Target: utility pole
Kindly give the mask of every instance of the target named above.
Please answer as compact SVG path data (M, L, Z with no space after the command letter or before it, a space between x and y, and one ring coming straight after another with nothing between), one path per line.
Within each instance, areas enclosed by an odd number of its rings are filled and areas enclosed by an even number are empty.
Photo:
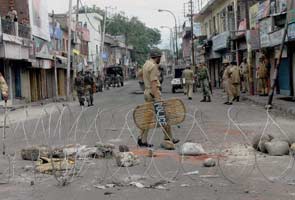
M250 95L254 95L254 80L253 75L252 58L252 49L248 49L247 61L248 69L248 78L249 82L248 84ZM245 5L246 19L246 30L250 30L249 13L249 5L248 1L245 1ZM247 33L248 32L244 33L247 34Z
M67 100L70 100L70 86L71 80L70 76L71 66L71 48L72 28L72 0L69 0L69 4L68 19L68 52L67 57L68 61L67 68Z
M58 93L58 88L57 73L57 62L56 57L57 53L56 53L58 49L57 48L58 45L56 43L55 33L56 29L55 14L53 10L52 11L52 22L53 30L53 34L54 50L55 48L54 55L54 73L55 89L55 97L57 101Z
M80 0L77 0L76 7L76 25L75 30L77 35L75 36L78 36L78 31L77 31L79 23L79 14ZM73 55L75 56L74 59L75 63L74 61L75 64L74 71L74 78L76 78L77 74L77 68L79 60L78 55ZM76 49L78 49L79 44L76 44Z
M104 45L105 39L106 23L108 11L108 7L105 7L105 10L103 22L103 27L101 39L100 55L100 64L103 70L103 61Z
M191 27L191 44L192 60L192 64L195 72L195 55L194 40L194 15L193 2L194 1L190 0L189 4L190 8L190 13L189 17L190 15Z

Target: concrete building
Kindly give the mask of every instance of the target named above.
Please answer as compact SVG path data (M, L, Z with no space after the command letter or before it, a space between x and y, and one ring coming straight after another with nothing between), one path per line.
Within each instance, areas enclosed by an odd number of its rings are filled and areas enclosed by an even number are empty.
M205 38L201 37L196 47L202 55L197 55L197 57L204 57L209 67L212 83L216 87L221 87L222 83L221 77L223 69L221 64L223 60L236 61L238 65L243 58L248 56L247 55L246 32L247 28L245 23L249 7L257 2L253 0L248 1L236 0L212 0L207 3L195 17L195 21L201 23L202 35L206 36Z
M20 0L14 1L0 0L0 12L1 16L0 25L0 71L4 76L9 86L9 104L13 104L25 100L30 102L30 83L29 68L31 65L30 61L29 54L31 47L31 27L29 21L28 22L29 17L28 2ZM8 18L7 14L11 6L19 13L17 20L12 19Z
M100 66L99 67L101 55L100 57L101 52L102 34L102 25L103 17L100 15L96 13L83 13L79 14L79 21L83 23L83 24L87 24L88 30L89 28L90 39L88 51L88 60L89 64L95 72L100 71L102 71L103 67L104 66Z

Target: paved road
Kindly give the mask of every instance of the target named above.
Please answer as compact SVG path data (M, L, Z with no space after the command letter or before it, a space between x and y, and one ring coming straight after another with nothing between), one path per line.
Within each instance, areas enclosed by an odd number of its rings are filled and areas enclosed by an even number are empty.
M285 171L292 160L289 156L281 157L271 157L254 153L248 145L255 134L264 131L285 137L278 127L271 125L264 129L267 119L267 115L263 108L253 105L248 102L237 103L231 108L223 105L224 98L222 93L218 92L214 94L213 103L200 103L201 96L199 93L195 94L192 101L187 100L182 93L172 94L169 85L167 79L163 92L164 98L178 97L184 101L188 112L186 120L183 124L173 127L173 135L181 140L175 151L164 151L159 147L163 136L160 130L150 130L150 142L155 144L156 157L152 159L145 156L147 150L136 148L136 139L138 135L138 130L135 126L132 119L132 109L143 102L143 96L135 93L139 91L138 83L134 81L127 82L124 88L112 88L96 96L94 107L82 109L77 104L72 104L68 107L58 107L52 106L45 108L46 114L39 118L34 117L22 122L21 119L8 127L6 144L8 153L15 155L12 164L14 168L12 177L9 184L0 185L0 200L58 200L127 199L133 200L142 199L158 199L235 200L240 199L279 200L290 200L295 198L294 186L288 184L295 176L295 169L285 177ZM139 156L141 163L137 166L126 169L117 167L114 160L96 160L78 161L81 165L79 176L73 176L73 182L65 187L57 186L57 181L51 176L36 174L23 168L34 164L31 162L21 161L19 156L21 148L35 144L43 144L54 146L73 144L93 145L98 141L114 143L117 147L120 143L128 145L133 152ZM182 144L187 141L201 143L209 155L198 157L179 157L177 152ZM293 133L294 121L276 114L271 114L273 118L286 133ZM220 162L219 166L212 168L205 168L201 165L206 157L219 158ZM139 188L127 185L133 180L125 181L129 176L148 187L160 182L161 188ZM7 172L3 170L8 166L7 159L1 158L0 165L3 172L1 180L6 181L5 176ZM95 186L110 184L115 184L115 188L100 189ZM187 176L182 174L198 170L199 174ZM272 184L269 179L276 181ZM35 185L30 186L33 180Z

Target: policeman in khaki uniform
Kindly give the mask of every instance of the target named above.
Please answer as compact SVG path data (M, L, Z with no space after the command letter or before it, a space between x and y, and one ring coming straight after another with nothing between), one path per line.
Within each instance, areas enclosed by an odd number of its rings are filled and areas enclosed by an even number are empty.
M145 86L144 95L145 101L148 102L161 101L161 94L160 89L161 85L159 79L160 79L159 64L161 59L162 53L159 49L152 49L150 55L150 59L146 61L142 69L138 74L139 78L142 78L144 82L144 88ZM147 139L148 135L149 129L144 129L146 130L141 130L141 134L139 138L138 139L138 146L143 147L151 147L154 145L148 143ZM164 140L167 141L171 142L175 144L179 142L179 140L175 139L173 139L171 131L171 128L168 124L164 129L163 131L164 135Z
M257 73L258 83L258 91L260 96L267 96L268 87L267 85L268 75L268 71L266 65L266 59L264 55L262 55L259 60L260 63L259 64Z
M231 67L232 67L227 59L226 58L223 62L224 70L222 80L223 78L223 86L227 95L227 100L224 104L228 105L232 105L232 101L229 100L231 100L233 95L232 96L231 83L231 70L230 72Z
M5 102L7 102L8 98L8 86L2 74L0 72L0 88L2 95L2 97Z
M198 74L198 79L200 82L202 88L203 96L203 100L202 98L201 102L211 102L210 88L209 83L210 85L210 81L209 72L204 62L199 65Z
M238 103L240 99L240 95L241 79L240 80L241 75L239 67L237 66L235 62L232 62L232 67L230 68L231 80L231 88L232 92L231 92L233 96L230 100L230 102L234 101L235 99Z
M248 59L244 58L243 61L240 66L241 75L242 81L241 79L242 88L242 92L245 93L249 91L249 71L248 67L247 60Z
M183 70L182 77L185 81L185 92L188 97L189 100L192 100L193 87L194 81L194 73L190 66L188 65L184 71Z

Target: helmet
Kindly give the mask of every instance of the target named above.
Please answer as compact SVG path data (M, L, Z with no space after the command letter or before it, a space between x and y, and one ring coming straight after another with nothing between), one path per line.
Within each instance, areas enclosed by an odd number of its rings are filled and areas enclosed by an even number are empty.
M156 48L152 49L151 49L150 53L150 57L153 58L161 57L162 55L162 53L160 49Z

